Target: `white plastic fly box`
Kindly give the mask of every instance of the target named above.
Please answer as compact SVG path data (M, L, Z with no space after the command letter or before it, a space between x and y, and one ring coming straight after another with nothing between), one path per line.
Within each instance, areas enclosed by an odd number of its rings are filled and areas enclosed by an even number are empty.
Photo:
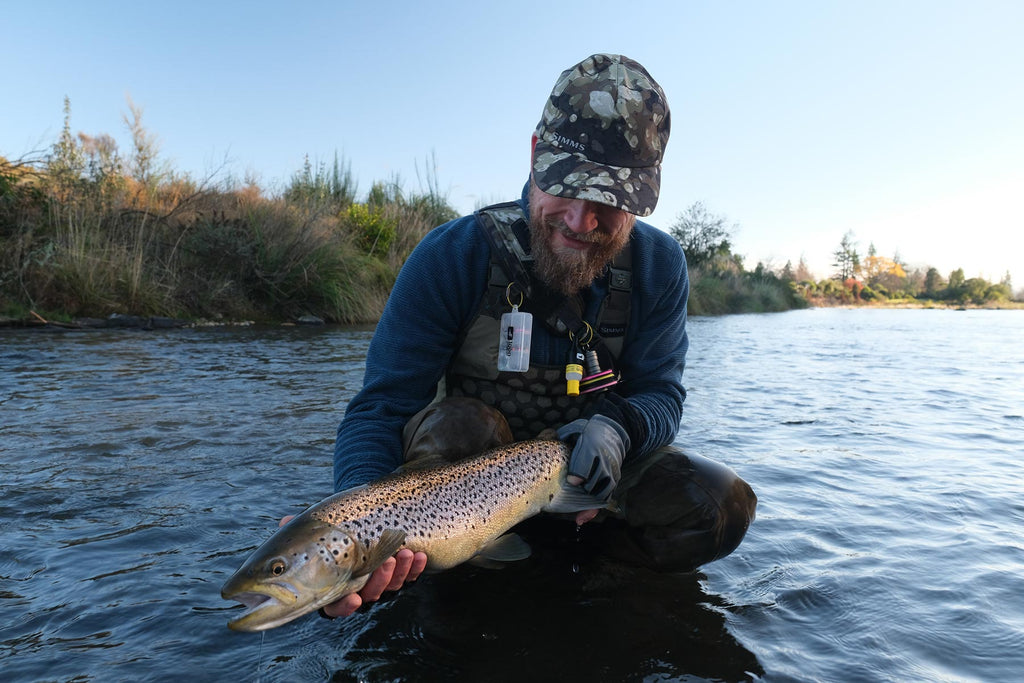
M501 315L497 367L499 371L518 372L526 372L529 368L531 339L532 333L532 314L527 312L520 312L517 307L513 307L513 311Z

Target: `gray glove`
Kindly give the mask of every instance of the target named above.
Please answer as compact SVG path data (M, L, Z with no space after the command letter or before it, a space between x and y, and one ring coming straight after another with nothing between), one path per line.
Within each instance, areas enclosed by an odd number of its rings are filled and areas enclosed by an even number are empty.
M622 461L630 447L630 440L624 428L616 421L602 414L596 414L589 419L578 419L558 429L558 438L566 441L576 436L576 442L571 454L567 479L570 484L578 484L589 494L605 502L609 499L620 478Z

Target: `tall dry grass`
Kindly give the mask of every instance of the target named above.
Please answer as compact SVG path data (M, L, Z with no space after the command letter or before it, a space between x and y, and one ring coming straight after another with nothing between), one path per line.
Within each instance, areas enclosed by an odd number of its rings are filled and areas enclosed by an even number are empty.
M417 242L433 227L456 216L444 198L420 194L407 196L397 187L376 197L373 205L355 202L352 179L306 170L296 175L285 192L271 197L254 185L198 183L171 175L144 183L118 172L99 172L94 168L69 169L51 160L22 165L0 160L0 313L16 317L31 309L65 317L101 317L116 313L194 318L281 320L309 314L334 322L354 323L374 321L379 315L398 271Z

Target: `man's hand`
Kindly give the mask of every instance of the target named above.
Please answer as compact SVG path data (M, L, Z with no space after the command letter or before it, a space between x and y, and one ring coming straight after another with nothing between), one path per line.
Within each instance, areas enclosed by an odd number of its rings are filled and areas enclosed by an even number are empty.
M620 478L622 462L630 446L630 440L624 428L613 419L601 414L596 414L589 419L578 419L562 427L557 432L559 439L566 441L576 440L570 458L567 482L571 485L578 485L587 493L602 501L609 499Z
M378 600L385 591L396 591L406 583L415 581L423 571L427 563L427 555L422 552L414 552L404 547L393 557L389 558L372 573L365 586L358 592L344 596L336 602L326 605L322 611L331 618L348 616L358 610L361 606ZM279 527L287 524L295 515L289 515L280 520Z

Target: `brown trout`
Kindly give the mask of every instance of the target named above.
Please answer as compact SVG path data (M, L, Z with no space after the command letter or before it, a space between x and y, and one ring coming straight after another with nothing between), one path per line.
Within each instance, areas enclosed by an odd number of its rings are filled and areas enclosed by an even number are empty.
M306 509L270 537L222 587L222 598L243 603L248 608L227 625L237 631L259 631L276 627L361 589L376 568L403 547L428 554L427 571L440 571L471 560L484 564L524 559L530 548L514 534L504 534L514 525L540 512L574 512L605 505L565 482L570 448L560 441L534 440L498 447L466 460L429 467L403 470L375 482L337 493Z

